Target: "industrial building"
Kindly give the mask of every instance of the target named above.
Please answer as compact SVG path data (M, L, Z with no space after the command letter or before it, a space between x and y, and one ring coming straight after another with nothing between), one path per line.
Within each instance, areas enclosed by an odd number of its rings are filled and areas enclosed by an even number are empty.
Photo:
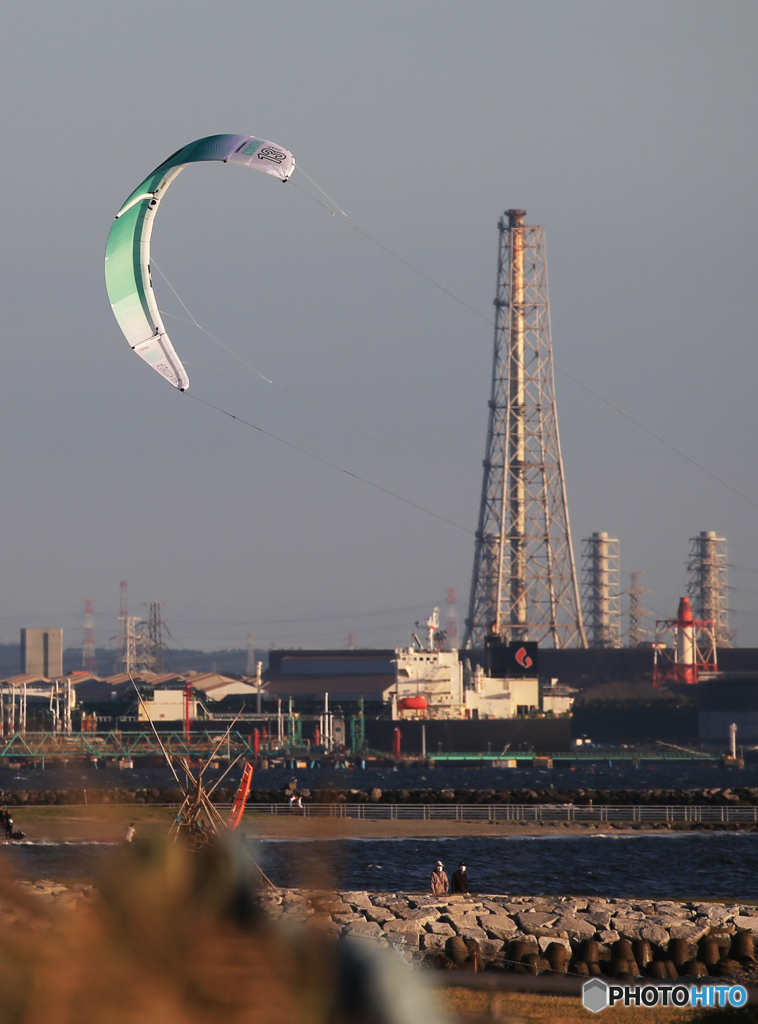
M265 692L270 699L306 698L322 700L325 692L342 701L363 701L386 704L396 681L395 653L394 649L370 649L351 651L337 650L272 650L269 654L269 665L263 676Z
M63 628L21 628L20 635L21 665L20 670L22 674L41 676L46 679L57 678L63 675Z
M23 674L0 680L0 724L8 733L45 730L70 732L75 713L89 719L88 730L96 726L97 721L136 721L177 722L191 718L212 719L216 714L227 715L242 706L252 713L257 710L258 689L253 682L212 673L178 675L174 673L141 673L135 676L122 673L104 679L85 671L77 671L55 679L48 679L39 674ZM136 683L147 711L136 696Z
M192 690L192 712L191 717L195 717L198 705L202 706L205 701L220 702L231 696L239 698L235 703L243 703L253 711L257 697L257 687L250 681L222 675L218 673L161 673L141 672L134 676L123 672L106 678L99 678L88 673L78 672L70 676L78 704L84 705L136 699L134 687L136 683L148 704L155 701L155 708L161 707L155 718L162 720L182 720L185 716L184 702L186 691ZM147 715L140 708L139 715L141 720L147 720Z

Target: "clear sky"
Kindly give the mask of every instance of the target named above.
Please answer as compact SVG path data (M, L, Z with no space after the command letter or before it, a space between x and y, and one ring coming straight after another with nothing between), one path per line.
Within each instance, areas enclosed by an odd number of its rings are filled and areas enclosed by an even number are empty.
M177 646L244 646L250 628L258 645L346 646L351 631L358 646L404 644L414 623L457 586L463 619L470 581L489 393L498 217L512 206L546 229L560 427L574 540L601 529L620 539L622 571L644 569L650 609L671 616L685 586L688 537L712 528L729 540L732 623L739 644L758 644L756 254L756 5L751 2L495 2L435 0L243 2L176 0L29 0L4 6L0 56L2 106L0 307L2 311L0 641L14 641L20 626L63 625L66 645L82 643L83 598L95 598L97 645L115 634L120 580L128 580L131 614L158 599ZM193 315L220 343L197 330L159 274L155 290L197 395L461 525L448 525L180 395L131 353L111 314L103 283L104 243L117 207L151 169L189 140L221 132L259 135L291 149L300 167L371 235L484 315L470 312L293 186L324 199L298 169L289 185L219 163L190 167L173 184L158 214L153 245L154 260ZM725 482L692 465L559 373L562 367Z

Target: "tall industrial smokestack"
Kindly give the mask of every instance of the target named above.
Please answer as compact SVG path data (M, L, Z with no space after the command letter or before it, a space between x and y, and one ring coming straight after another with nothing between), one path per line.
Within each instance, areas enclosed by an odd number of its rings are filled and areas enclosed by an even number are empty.
M689 598L683 596L680 600L677 616L677 632L675 662L676 667L677 681L688 684L697 682L696 658L696 648L694 618Z
M500 221L493 363L484 469L469 607L463 647L479 647L492 630L504 640L546 642L557 648L587 646L573 553L556 411L544 233L542 227L524 224L525 210L509 209Z
M653 680L655 687L670 684L697 684L702 673L713 673L717 671L717 659L713 620L695 619L689 598L681 597L676 618L656 621L656 639L653 645Z

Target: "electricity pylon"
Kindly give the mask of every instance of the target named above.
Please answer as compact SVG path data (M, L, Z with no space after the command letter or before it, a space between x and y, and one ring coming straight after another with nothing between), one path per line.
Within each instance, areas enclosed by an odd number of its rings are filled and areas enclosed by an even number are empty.
M650 610L644 607L642 601L642 595L653 593L641 585L642 570L633 570L628 572L630 579L630 585L626 593L629 597L629 603L627 611L628 623L627 639L629 647L636 647L643 643L650 633L645 627L645 618L653 614Z

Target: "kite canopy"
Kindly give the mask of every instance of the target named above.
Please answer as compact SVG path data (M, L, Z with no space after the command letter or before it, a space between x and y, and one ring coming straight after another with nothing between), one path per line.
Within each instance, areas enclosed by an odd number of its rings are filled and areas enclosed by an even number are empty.
M132 349L175 387L186 391L190 380L167 334L155 299L150 272L150 242L154 218L162 197L172 181L187 164L204 161L230 162L253 168L287 181L295 169L295 161L291 153L276 144L247 135L212 135L184 146L155 169L130 195L117 214L107 241L105 264L106 287L115 317Z

